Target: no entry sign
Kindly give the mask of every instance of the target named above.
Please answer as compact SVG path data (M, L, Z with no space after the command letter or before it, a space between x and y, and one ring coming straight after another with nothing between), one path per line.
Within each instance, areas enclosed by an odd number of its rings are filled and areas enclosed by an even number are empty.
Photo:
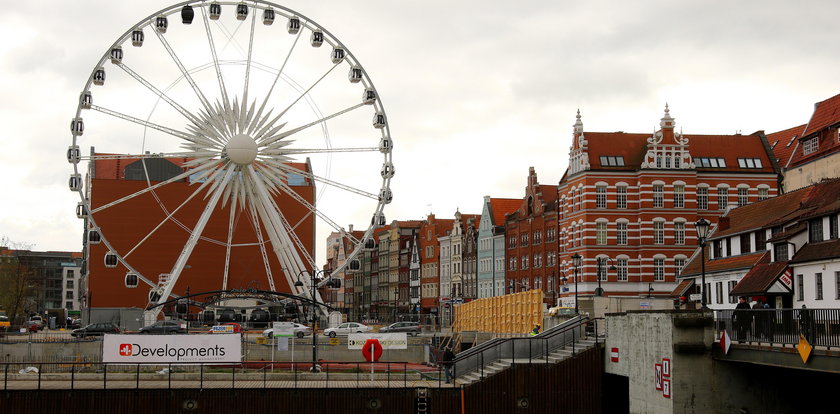
M368 339L362 348L362 353L366 360L367 361L378 361L382 354L383 350L382 346L378 339Z

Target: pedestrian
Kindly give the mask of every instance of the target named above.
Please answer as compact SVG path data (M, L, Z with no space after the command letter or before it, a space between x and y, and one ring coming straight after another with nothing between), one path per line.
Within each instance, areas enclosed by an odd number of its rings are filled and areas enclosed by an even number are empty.
M807 309L805 304L803 304L799 315L799 319L800 331L801 335L805 337L806 341L811 345L814 338L813 337L813 319L811 315L811 311Z
M453 352L451 347L445 347L442 358L442 365L444 369L445 377L445 383L449 384L452 379L454 378L452 372L452 367L454 363L455 356Z
M746 332L750 327L752 320L751 315L749 311L750 307L746 300L746 296L740 296L739 301L733 313L733 324L736 334L736 340L743 341L746 336Z
M764 308L763 304L762 299L757 299L755 304L752 307L753 310L758 310L757 312L753 312L754 326L754 333L755 337L760 338L764 336L765 329L765 323L764 312L760 311Z
M539 335L540 331L540 325L535 325L535 326L529 334L529 336L535 336Z

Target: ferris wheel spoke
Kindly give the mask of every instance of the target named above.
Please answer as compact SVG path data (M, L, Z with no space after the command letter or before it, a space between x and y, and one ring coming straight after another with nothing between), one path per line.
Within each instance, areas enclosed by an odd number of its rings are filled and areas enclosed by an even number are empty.
M264 98L257 115L262 114L272 93L278 81L283 73L292 53L294 50L300 37L304 30L299 30L292 45L289 50L281 66ZM248 131L249 135L253 133L253 127Z
M375 194L358 189L349 185L344 184L304 171L298 169L283 163L277 163L270 161L263 161L264 164L273 167L273 169L278 170L285 174L297 174L316 181L366 197L371 199L378 200L379 196Z
M313 126L319 124L328 120L347 113L367 105L363 102L362 102L321 118L310 123L279 134L274 136L264 137L257 137L259 146L267 146L268 149L272 148L272 144L289 136Z
M99 207L91 210L90 214L94 214L149 192L169 184L182 180L200 172L205 171L217 166L220 162L209 162L206 164L189 170L181 174L179 174L169 179L148 187Z
M249 203L251 214L252 224L256 233L266 275L270 291L276 291L274 282L270 264L266 250L259 219L255 207L253 203Z
M260 152L261 155L281 155L304 154L314 154L337 153L351 153L374 152L379 152L379 147L357 147L355 148L320 148L298 149L281 149L265 151Z
M162 220L144 237L129 251L123 256L124 259L127 258L146 241L150 237L175 215L177 212L189 202L204 189L209 182L209 181L204 183L200 186L194 191L179 205L173 210Z
M192 88L199 99L202 105L209 114L211 111L211 105L200 89L171 46L164 36L154 28L152 24L150 23L151 30L154 32L161 43L167 51L172 59Z
M275 171L272 171L270 168L264 167L259 170L265 176L270 179L269 185L276 187L278 189L295 200L315 215L323 220L337 231L343 233L344 229L334 221L306 200L286 184L283 179L284 174L280 175Z
M255 26L256 8L251 13L251 23L247 56L245 75L244 80L242 105L240 113L241 113L240 124L240 131L243 131L246 124L245 113L246 115L246 107L248 100L248 92L250 77L254 39ZM253 109L249 112L253 112Z
M237 211L237 207L235 203L231 203L229 207L229 212L228 231L226 247L225 262L223 276L222 290L227 290L229 273L231 255L232 241L235 219L235 212Z
M135 154L105 154L81 156L78 158L82 161L110 160L119 159L140 159L163 158L189 158L204 157L219 156L218 152L200 151L189 151L185 152L161 153Z
M199 119L195 115L188 111L175 101L144 78L122 62L115 64L148 89L166 102L185 117L186 119L195 124L200 123Z
M209 21L205 8L203 6L201 9L206 33L213 61L213 63L216 73L222 97L222 101L226 103L228 102L228 97L224 81L219 64L219 61L214 39L210 28Z
M116 111L95 105L91 105L90 109L143 126L151 128L193 143L210 145L211 143L199 136L191 135L187 133L163 126L144 120Z
M287 111L293 107L314 88L335 69L339 65L337 63L333 65L319 78L307 89L298 95L298 97L283 110L280 114L282 117Z
M223 184L216 188L191 233L186 243L174 265L170 273L170 279L164 284L163 289L157 304L161 304L167 301L178 279L194 249L220 198L224 188L224 184L228 183L233 175L235 168L231 167L225 170L224 176L221 180ZM156 310L159 312L160 306Z

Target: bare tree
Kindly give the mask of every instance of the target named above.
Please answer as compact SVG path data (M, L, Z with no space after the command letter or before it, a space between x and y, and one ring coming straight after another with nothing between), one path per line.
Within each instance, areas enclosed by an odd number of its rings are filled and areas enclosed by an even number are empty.
M18 315L24 316L27 312L27 305L31 306L34 302L35 286L37 282L34 271L20 258L22 251L31 250L34 245L30 243L23 243L11 241L7 236L1 236L0 241L0 309L6 310L8 318L14 323L19 323Z

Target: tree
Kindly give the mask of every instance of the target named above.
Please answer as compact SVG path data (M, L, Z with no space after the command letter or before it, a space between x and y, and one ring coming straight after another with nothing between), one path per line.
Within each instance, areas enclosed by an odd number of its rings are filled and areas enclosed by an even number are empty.
M21 260L21 253L29 250L34 246L31 244L14 242L4 235L0 240L0 308L6 311L11 323L18 323L18 315L26 316L27 311L31 308L34 303L35 286L37 282L35 273L25 261Z

